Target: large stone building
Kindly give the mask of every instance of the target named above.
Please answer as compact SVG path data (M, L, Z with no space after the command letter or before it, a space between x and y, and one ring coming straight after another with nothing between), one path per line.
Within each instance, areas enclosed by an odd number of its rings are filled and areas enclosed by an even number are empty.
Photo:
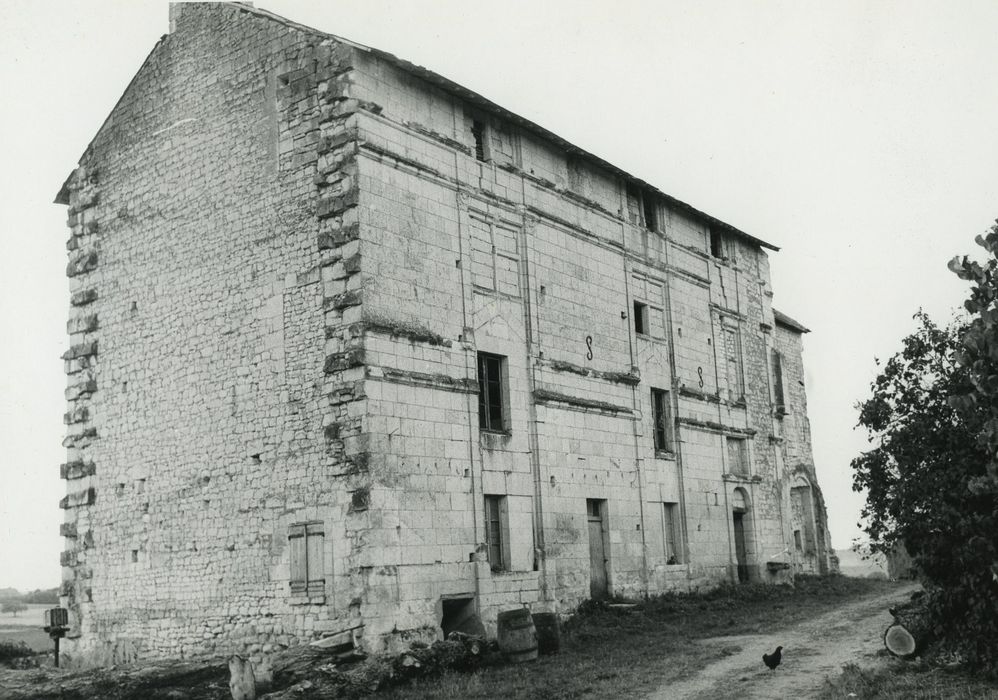
M776 583L798 572L825 572L831 550L811 453L801 358L801 325L773 310L766 242L721 222L438 75L391 56L240 4L175 4L169 33L156 45L57 195L69 208L70 348L67 352L64 601L72 613L68 653L94 661L238 651L256 656L325 635L347 635L371 650L437 636L476 612L492 632L498 611L515 607L567 613L590 596L635 597L746 580Z

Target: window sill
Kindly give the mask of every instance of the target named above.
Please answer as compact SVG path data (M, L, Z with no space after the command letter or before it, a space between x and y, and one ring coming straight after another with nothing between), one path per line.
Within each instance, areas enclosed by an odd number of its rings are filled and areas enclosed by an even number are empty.
M730 473L725 473L721 476L723 481L746 483L758 483L762 481L761 475L742 474Z
M675 461L676 459L676 455L674 451L655 449L655 458L664 460Z
M290 605L317 605L325 604L326 600L326 595L314 596L293 595L289 600Z
M480 433L484 434L500 436L511 437L512 431L508 429L504 430L497 430L484 428L480 428Z

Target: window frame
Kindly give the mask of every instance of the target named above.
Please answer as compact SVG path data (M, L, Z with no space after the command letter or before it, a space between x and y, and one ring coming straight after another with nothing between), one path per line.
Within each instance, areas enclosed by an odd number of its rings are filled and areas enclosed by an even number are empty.
M679 504L675 502L662 502L662 524L663 546L663 557L667 565L680 565L684 563L682 552L680 547L681 533L679 526Z
M771 351L771 367L773 378L774 409L778 417L781 417L786 414L786 398L785 385L783 375L783 356L779 351L774 348Z
M479 351L477 355L477 365L479 388L479 427L481 431L496 433L509 434L510 430L509 425L510 421L508 379L507 375L508 357L501 355ZM496 362L498 377L490 376L489 365L490 360ZM498 425L493 424L496 420L492 409L494 405L498 406ZM497 392L499 401L495 405L492 399Z
M635 299L632 304L633 322L635 333L642 336L651 336L650 329L650 313L649 304Z
M486 121L477 117L471 117L471 132L474 144L474 155L476 160L480 162L487 163L491 161L488 143L488 125Z
M752 476L751 459L749 448L749 441L745 436L725 436L725 448L728 459L728 473L734 476L746 478ZM732 458L732 444L741 445L737 450L740 457L739 463L735 464Z
M509 528L508 499L506 495L496 494L484 494L485 531L488 559L491 571L497 573L507 572L511 570L511 559L509 543Z
M652 418L653 440L654 448L656 453L674 453L674 433L673 435L671 396L668 390L651 387Z
M745 395L745 388L744 365L742 353L741 325L735 320L728 317L721 317L722 355L724 361L726 385L729 393L728 400L732 403L738 403L744 401ZM731 334L732 342L729 349L728 334ZM731 386L734 379L734 387Z
M709 240L708 247L711 257L722 260L726 259L725 251L724 238L721 232L712 227L708 227L708 238Z
M325 541L324 524L320 521L310 521L291 524L288 529L289 557L289 589L293 602L325 603L326 574L325 569Z

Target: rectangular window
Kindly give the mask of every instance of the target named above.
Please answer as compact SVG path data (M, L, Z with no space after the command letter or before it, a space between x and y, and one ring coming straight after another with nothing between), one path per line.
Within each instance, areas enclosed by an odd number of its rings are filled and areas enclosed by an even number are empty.
M724 347L723 348L726 370L727 385L729 392L728 400L733 401L739 401L743 396L741 355L739 329L735 326L726 325L722 327Z
M745 438L726 437L729 467L729 473L746 477L750 474L747 444Z
M290 562L290 589L293 596L307 597L312 602L321 602L325 592L324 569L324 531L322 523L305 523L292 525L289 530Z
M666 564L677 564L681 563L681 556L677 544L680 540L679 531L679 512L677 503L663 502L663 539L664 555Z
M673 451L672 442L672 431L669 392L653 388L651 390L654 437L654 444L656 451L664 451L669 452Z
M506 412L507 406L504 376L505 372L505 357L481 352L478 355L479 408L480 429L489 431L504 432L507 428Z
M785 413L785 403L782 364L782 356L777 350L772 350L772 366L774 394L774 402L777 413L781 414Z
M649 333L648 310L648 306L641 302L633 301L633 316L635 333L644 335Z
M627 210L627 217L629 222L636 226L641 225L641 202L640 193L637 189L630 185L626 185L625 191Z
M644 224L646 228L653 231L658 229L656 208L654 199L648 192L644 192L642 200L643 204Z
M802 535L800 530L794 530L793 533L795 547L796 551L801 552L803 551Z
M472 123L471 131L474 139L475 147L475 156L477 160L484 162L487 160L486 155L485 139L486 135L485 130L485 125L482 121L475 119Z
M716 258L723 258L724 256L722 236L719 231L712 229L709 230L710 240L710 255Z
M498 495L485 495L486 537L490 566L493 571L509 571L508 532L508 517L506 497Z

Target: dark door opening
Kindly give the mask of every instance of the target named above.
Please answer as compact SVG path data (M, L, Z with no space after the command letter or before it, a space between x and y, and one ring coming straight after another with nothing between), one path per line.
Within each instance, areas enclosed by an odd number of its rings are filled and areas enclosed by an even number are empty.
M744 511L736 510L733 511L733 525L738 579L739 583L745 583L749 581L749 575L746 552L746 546L744 526Z

